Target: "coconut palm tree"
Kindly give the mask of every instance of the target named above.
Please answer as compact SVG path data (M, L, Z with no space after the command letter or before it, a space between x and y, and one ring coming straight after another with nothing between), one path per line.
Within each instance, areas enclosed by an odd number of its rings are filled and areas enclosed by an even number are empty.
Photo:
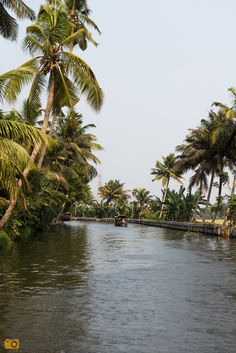
M100 160L95 156L94 152L103 150L103 148L97 141L96 136L88 131L90 129L96 126L92 124L83 125L82 119L82 115L70 109L65 117L63 117L58 120L54 134L58 141L57 145L49 153L45 160L45 165L56 171L60 172L67 178L69 174L73 173L74 177L81 179L86 183L92 180L97 174L95 165L100 163Z
M90 12L88 5L86 0L68 0L64 2L60 0L48 0L48 3L56 5L56 2L60 6L65 5L65 11L66 11L69 23L71 23L71 39L74 35L74 43L73 41L70 48L70 52L72 52L75 46L79 46L84 51L87 47L87 43L88 41L92 42L97 47L97 42L93 39L92 35L87 28L86 25L92 26L92 28L96 30L100 35L101 33L95 22L91 20L89 16ZM58 118L58 115L62 115L58 103L54 111L53 116L48 133L50 134L53 132L56 122ZM46 146L44 146L40 154L40 157L38 163L38 167L41 168L42 164L46 151Z
M47 5L41 7L38 15L37 22L27 28L27 33L22 46L31 53L37 55L30 60L16 69L0 76L0 92L3 98L11 102L14 102L21 90L22 86L31 80L32 82L30 91L27 103L33 108L40 106L40 99L43 89L47 88L48 94L42 131L46 132L49 120L53 107L73 107L79 100L78 92L85 95L90 106L97 111L101 108L103 97L102 91L91 68L78 56L67 51L66 48L69 48L75 37L80 37L80 33L70 34L71 27L68 24L67 15L60 6Z
M183 172L190 169L195 170L199 168L204 169L207 174L211 174L211 179L208 194L206 207L206 211L210 203L210 197L215 176L219 176L217 204L216 211L214 218L215 219L219 210L221 201L222 187L225 182L227 182L227 176L225 173L225 167L232 169L235 165L236 132L236 125L230 114L223 105L217 112L211 110L209 113L208 119L202 119L200 126L190 131L185 140L185 144L177 146L177 150L183 154L179 156L178 166Z
M165 203L168 189L170 180L171 178L179 182L181 182L182 177L181 176L180 172L175 169L177 158L173 153L171 153L165 157L161 157L163 158L163 162L157 161L156 162L155 168L152 169L151 174L155 176L153 180L151 181L157 180L161 180L164 191L162 202L162 205L160 213L160 218L162 217Z
M101 34L100 30L94 21L89 16L91 11L88 7L87 0L65 0L66 7L67 13L68 11L69 20L73 23L72 34L76 33L76 32L80 30L81 36L76 38L74 42L71 46L71 51L77 44L83 50L87 49L88 42L90 42L97 46L97 42L94 39L91 33L88 29L88 25L90 27L98 33Z
M111 213L111 207L116 205L115 204L120 200L124 200L124 198L128 198L128 193L124 188L124 183L122 183L118 180L109 180L109 181L99 188L99 194L103 201L108 205L109 209L110 209L109 214Z
M8 10L12 11L16 16L17 18L21 19L26 18L31 20L35 19L35 15L33 10L28 7L22 0L0 0L0 33L4 38L12 40L16 40L18 31L18 25L15 18L11 16Z
M101 107L103 99L103 93L91 68L78 56L66 50L74 42L75 38L81 36L80 30L71 35L71 26L68 25L68 17L62 6L50 4L41 7L36 23L27 28L27 35L24 40L23 45L32 55L35 54L33 58L16 69L6 73L0 76L0 98L13 102L21 91L23 85L32 81L31 87L27 103L34 109L40 106L40 99L43 89L47 88L48 94L44 118L41 131L46 132L49 124L50 115L54 108L58 106L61 108L65 106L69 107L73 107L79 100L78 92L86 96L88 104L97 112ZM37 143L31 155L31 159L34 161L42 145L41 143ZM24 173L27 177L28 172L27 167Z
M5 119L2 111L0 114L0 180L1 200L5 200L4 204L7 206L7 210L0 222L0 229L4 226L13 210L15 206L18 197L23 195L22 193L28 186L26 175L24 173L26 166L30 171L34 166L29 154L21 145L24 141L25 143L35 145L33 144L42 142L48 144L49 142L48 137L39 130L22 122ZM5 199L9 197L9 200Z
M195 209L193 213L193 220L195 220L197 212L198 204L199 206L199 201L201 200L203 191L207 190L208 188L208 178L207 180L208 173L207 169L204 168L204 164L202 164L199 168L195 170L194 174L192 175L190 179L189 187L190 193L194 186L198 186L198 195Z
M150 195L150 191L144 188L134 188L132 191L132 195L134 198L134 202L136 202L139 206L140 210L139 214L139 218L143 218L143 217L145 213L148 209L149 205L149 203L152 199L152 195Z

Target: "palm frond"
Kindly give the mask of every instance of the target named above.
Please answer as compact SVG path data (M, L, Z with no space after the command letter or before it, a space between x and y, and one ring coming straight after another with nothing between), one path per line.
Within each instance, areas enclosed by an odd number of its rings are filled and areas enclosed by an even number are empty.
M85 94L88 104L96 111L100 111L103 101L103 93L92 70L81 58L74 54L68 52L64 52L64 55L67 61L68 65L67 64L68 71L73 77L82 94Z
M89 25L90 26L100 34L101 34L101 31L100 30L94 21L89 17L85 15L82 16L84 17L82 17L85 23Z
M0 75L0 99L2 100L4 99L11 103L15 101L20 92L21 92L24 85L30 82L34 75L37 71L37 58L33 58L20 66L19 67L4 74Z
M40 97L42 92L45 89L46 85L46 81L47 83L45 76L39 71L34 75L33 80L30 89L29 95L28 96L27 101L29 105L34 111L38 109L41 105Z
M78 103L79 99L76 93L76 88L73 83L65 74L60 67L58 63L57 65L56 63L57 69L55 77L55 84L56 88L55 95L55 101L54 105L58 105L62 107L66 106L71 108Z
M21 19L23 18L27 18L31 20L33 20L35 19L35 15L34 11L30 8L21 0L1 0L2 4L7 7L16 14L17 17Z
M48 145L52 145L54 141L50 137L43 133L39 130L22 122L9 120L1 119L0 120L0 135L1 139L4 138L12 140L19 139L26 139L33 143L34 144L43 142L44 144Z
M17 39L18 26L16 20L7 12L2 3L0 3L0 33L4 38L12 40L12 41Z

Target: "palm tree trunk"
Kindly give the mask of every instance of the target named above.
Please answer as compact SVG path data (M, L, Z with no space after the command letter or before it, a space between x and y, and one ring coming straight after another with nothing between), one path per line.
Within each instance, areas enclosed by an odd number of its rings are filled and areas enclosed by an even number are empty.
M133 210L134 206L132 201L131 206L131 219L133 219Z
M45 112L44 120L43 125L41 131L46 132L48 125L50 115L52 108L54 96L54 92L55 84L54 75L51 71L49 82L49 91L46 109ZM11 198L9 205L5 213L0 221L0 229L3 228L8 221L12 214L14 210L18 200L18 197L14 198ZM41 143L37 143L34 148L32 153L31 156L32 161L34 161L41 147ZM24 177L28 176L30 170L29 166L24 169L23 173ZM18 184L18 188L20 191L22 185L22 181L20 180L19 180Z
M55 82L54 76L53 72L51 72L49 82L49 91L46 108L44 118L43 124L41 130L42 132L46 133L48 127L50 115L52 108L54 96ZM31 155L31 159L34 161L40 149L42 144L40 143L38 143L34 148L32 153ZM28 171L27 173L25 176L29 175L28 174Z
M56 218L55 222L58 223L59 223L61 217L65 207L66 203L66 201L65 201L62 206L60 211L57 217ZM83 216L84 218L84 215Z
M213 169L212 173L208 192L206 207L205 208L205 212L203 216L203 222L205 222L206 217L206 213L208 209L210 204L210 201L213 185L215 175L215 171Z
M234 171L234 176L231 192L231 196L232 198L235 194L236 184L236 168Z
M166 186L163 197L162 202L161 210L160 215L159 217L162 218L163 210L164 212L165 203L167 195L168 190L169 182L170 179L168 178Z
M231 190L231 198L235 195L236 181L236 168L234 171L234 177ZM229 210L229 206L228 205L227 210L225 214L223 225L225 225L227 221L230 208Z
M140 208L139 219L142 220L143 220L143 208L144 206L141 202L140 204Z
M42 166L42 165L47 149L47 145L44 145L41 152L38 162L37 166L40 170ZM56 122L58 117L55 114L54 117L53 117L51 125L50 124L49 135L51 135L53 133Z
M17 201L17 199L11 199L9 203L9 205L5 213L0 221L0 229L2 229L4 227L12 213L16 205Z
M220 205L221 201L222 187L222 179L220 175L219 180L219 186L218 193L217 202L215 214L213 218L212 223L215 223L215 221L219 212Z
M196 219L197 210L200 199L202 195L202 180L200 181L199 192L195 208L193 214L192 220L195 221Z

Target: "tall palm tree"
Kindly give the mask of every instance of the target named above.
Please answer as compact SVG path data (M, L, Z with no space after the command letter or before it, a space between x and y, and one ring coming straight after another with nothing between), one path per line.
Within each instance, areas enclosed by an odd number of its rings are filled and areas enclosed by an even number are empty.
M15 18L11 16L8 10L12 11L15 14L17 18L21 19L23 18L27 18L31 20L35 19L35 15L33 10L28 7L22 0L0 0L0 33L4 38L12 40L16 40L18 31L18 25Z
M89 17L90 11L86 0L68 0L64 1L60 0L48 0L48 3L60 6L64 9L67 16L68 20L71 25L71 41L70 52L73 52L74 47L79 46L80 49L85 50L87 47L87 43L88 41L92 42L97 47L97 42L93 38L91 32L87 29L86 25L90 26L94 29L100 34L102 34L93 20ZM52 121L48 132L50 135L53 131L57 120L59 115L61 114L61 109L57 103L56 109L54 109ZM41 168L42 164L46 151L46 146L44 146L40 154L40 157L38 163L38 167Z
M80 31L71 34L71 27L68 23L68 17L61 4L56 3L43 6L40 9L36 23L27 28L27 35L23 43L24 48L36 56L16 69L0 76L0 98L4 98L11 102L15 101L22 88L22 86L32 80L31 88L27 102L34 109L40 105L40 98L42 90L47 87L48 94L44 118L41 131L46 132L48 127L50 115L54 107L73 107L79 100L78 92L85 95L90 106L97 111L101 108L103 97L102 91L91 68L78 56L66 50L74 42L75 38L82 36ZM43 144L37 143L31 155L31 159L34 161L42 145ZM29 170L25 169L24 173L27 177Z
M226 180L225 167L232 169L235 164L236 130L236 125L232 117L232 112L227 111L225 106L221 106L219 110L215 112L212 109L209 113L208 119L202 119L200 126L190 131L185 140L185 144L177 146L177 150L183 154L179 156L179 166L182 171L192 170L200 168L205 170L207 174L211 174L211 179L208 194L206 207L206 211L210 203L210 197L215 176L219 176L217 206L215 216L216 217L220 207L221 199L222 187Z
M162 202L162 205L160 213L160 218L162 217L168 189L170 180L171 178L179 182L181 182L182 177L181 176L180 172L175 169L177 158L174 154L175 153L171 153L166 156L167 157L162 157L164 162L156 161L155 168L152 169L151 174L155 176L153 180L161 180L164 191Z
M101 108L103 97L103 93L91 68L78 56L73 53L66 50L74 42L75 38L81 36L80 30L71 35L71 27L68 23L67 13L56 2L56 5L51 4L41 7L36 23L27 28L27 35L23 43L24 48L36 56L16 69L6 73L0 76L0 98L3 98L11 102L15 101L24 84L32 81L30 92L27 102L33 109L40 106L40 99L43 89L47 88L48 94L44 118L41 131L46 132L48 127L50 116L54 107L73 107L79 100L78 92L86 96L87 101L92 108L97 111ZM31 159L34 161L42 145L43 144L37 143L31 155ZM27 177L29 171L26 169L24 172Z
M27 35L24 40L23 47L31 53L37 55L30 60L16 69L0 76L0 92L3 98L11 102L14 102L21 90L22 86L31 80L32 83L27 103L33 108L40 106L40 99L43 89L47 88L48 94L42 131L46 132L50 116L53 106L65 107L73 107L79 100L78 92L85 95L90 106L97 111L101 108L103 97L102 91L91 68L78 56L67 51L76 36L80 37L79 31L71 35L71 26L68 25L67 15L61 6L46 5L41 7L38 15L37 22L27 28Z
M226 167L233 171L235 164L236 160L235 156L236 142L236 124L232 117L232 111L226 109L222 105L217 112L210 111L208 121L202 120L202 125L207 127L210 134L210 150L213 157L211 163L215 159L215 164L218 168L214 168L219 179L218 186L218 192L216 209L215 214L213 218L213 222L214 222L220 209L222 198L222 188L224 184L228 181L228 173L224 172ZM215 102L214 105L218 105Z
M198 205L200 200L201 200L203 191L207 190L208 188L208 178L207 180L208 173L207 169L204 168L204 164L202 164L199 168L195 170L194 174L191 176L189 186L189 190L191 190L193 186L198 186L198 193L196 205L195 209L193 213L193 220L195 220L197 212Z

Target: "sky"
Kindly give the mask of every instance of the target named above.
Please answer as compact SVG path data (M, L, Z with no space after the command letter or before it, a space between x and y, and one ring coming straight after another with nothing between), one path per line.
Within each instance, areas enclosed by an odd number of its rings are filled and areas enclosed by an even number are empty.
M196 127L202 118L207 118L212 102L217 101L229 103L231 98L227 90L229 87L236 86L236 62L235 29L236 2L232 0L161 0L119 0L90 0L89 5L92 10L91 16L102 31L102 36L94 34L99 43L97 48L91 46L80 55L93 69L106 97L100 114L93 112L82 100L77 108L84 116L84 123L94 123L97 127L94 132L106 151L98 154L102 162L98 169L103 184L110 179L118 179L125 184L125 188L143 187L160 196L161 182L152 182L151 169L155 166L155 162L175 150L176 145L182 143L189 128ZM17 45L0 38L1 52L0 69L1 73L20 65L28 56L19 48L28 22L20 21L21 29ZM43 1L35 0L25 0L26 3L36 10ZM99 179L95 179L91 185L95 195Z

